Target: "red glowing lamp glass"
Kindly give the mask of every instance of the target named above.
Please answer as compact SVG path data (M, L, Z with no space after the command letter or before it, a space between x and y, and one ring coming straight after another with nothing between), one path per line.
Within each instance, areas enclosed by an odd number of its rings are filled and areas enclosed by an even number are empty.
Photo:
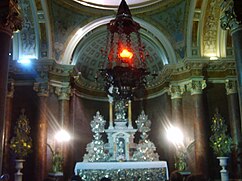
M119 53L120 58L127 59L132 59L133 55L134 54L126 49L123 49L121 53Z

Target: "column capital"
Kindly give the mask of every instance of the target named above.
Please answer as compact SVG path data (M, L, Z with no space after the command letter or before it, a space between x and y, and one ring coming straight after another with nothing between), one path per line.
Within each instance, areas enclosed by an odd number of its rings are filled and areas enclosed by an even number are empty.
M175 99L182 98L182 95L185 91L185 86L178 83L174 84L176 83L171 83L169 86L169 94L171 95L171 99Z
M43 97L47 97L49 94L49 86L47 82L35 82L34 85L33 89L35 90L33 91L36 91L38 96Z
M226 93L227 95L234 94L238 92L237 87L237 81L236 80L232 80L228 79L226 80L225 81L225 85Z
M49 75L49 82L54 92L58 97L59 100L70 100L70 96L74 93L73 92L70 86L70 79L73 69L74 65L64 65L54 62L54 63L48 75Z
M232 33L238 29L241 29L242 27L242 23L241 19L238 18L238 14L233 10L235 10L234 5L234 1L232 0L224 0L222 4L221 5L222 12L223 12L221 17L220 20L221 20L220 23L221 28L225 30L228 29L230 29Z
M21 15L18 4L16 0L10 0L8 4L8 6L3 7L3 9L7 9L6 12L0 12L4 14L5 14L0 20L0 32L4 32L5 33L11 37L12 37L13 33L14 32L15 32L22 29L22 24L23 20L21 16L19 15Z
M203 89L206 87L206 81L204 80L195 79L191 80L187 85L186 84L187 90L191 92L191 95L202 94Z
M70 100L71 93L71 89L69 85L68 87L55 87L55 92L58 97L59 100Z

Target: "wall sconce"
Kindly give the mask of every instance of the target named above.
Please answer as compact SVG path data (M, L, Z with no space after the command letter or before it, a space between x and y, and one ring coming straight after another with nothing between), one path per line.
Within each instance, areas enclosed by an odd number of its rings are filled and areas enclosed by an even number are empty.
M172 143L177 147L181 147L179 146L183 145L183 141L184 137L182 132L178 127L170 126L166 131L168 140Z
M185 147L184 144L184 136L182 132L178 127L170 126L170 127L166 129L167 137L170 142L174 145L176 149L175 162L175 168L179 171L185 171L187 169L186 156L187 152Z
M57 132L56 131L55 137L54 135L55 141L53 141L58 143L56 144L54 144L54 148L53 148L48 144L46 145L50 148L52 155L52 166L51 171L52 173L48 175L55 176L63 176L63 164L64 158L62 152L62 144L67 142L70 141L71 137L69 133L66 130L62 129Z
M58 131L55 135L55 140L60 143L66 142L70 141L71 137L70 135L66 130L62 129Z

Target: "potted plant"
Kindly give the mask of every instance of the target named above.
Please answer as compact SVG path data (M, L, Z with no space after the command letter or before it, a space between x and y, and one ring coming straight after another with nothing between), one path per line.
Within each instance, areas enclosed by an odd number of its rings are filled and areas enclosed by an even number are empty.
M226 181L229 180L228 175L228 173L226 169L227 163L228 158L231 152L232 140L232 138L228 135L227 130L227 126L223 117L219 114L218 109L216 109L216 112L212 118L211 131L212 133L210 139L210 145L213 150L215 155L216 155L220 162L220 165L222 168L221 172L220 170L221 175L221 179L222 181Z
M26 160L24 160L27 156L32 150L32 140L30 136L30 128L28 119L24 113L25 111L23 108L21 111L22 113L17 121L15 126L14 129L14 136L10 141L10 147L11 151L13 154L14 155L16 164L15 167L17 170L17 172L15 174L15 181L21 181L22 179L22 175L23 175L20 171L23 167L23 162Z

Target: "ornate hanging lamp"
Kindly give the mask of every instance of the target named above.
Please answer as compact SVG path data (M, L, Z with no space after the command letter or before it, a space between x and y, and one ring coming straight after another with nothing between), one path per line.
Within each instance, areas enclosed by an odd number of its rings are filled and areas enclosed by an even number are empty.
M133 20L131 13L127 4L124 0L122 0L120 5L115 19L111 20L107 26L108 32L106 50L102 52L107 56L107 60L104 64L104 68L100 70L103 77L104 77L105 85L108 94L116 99L127 99L131 100L134 96L134 93L137 89L144 88L146 81L145 77L150 73L146 69L145 56L146 54L145 49L141 41L140 35L139 31L141 27L138 23Z

